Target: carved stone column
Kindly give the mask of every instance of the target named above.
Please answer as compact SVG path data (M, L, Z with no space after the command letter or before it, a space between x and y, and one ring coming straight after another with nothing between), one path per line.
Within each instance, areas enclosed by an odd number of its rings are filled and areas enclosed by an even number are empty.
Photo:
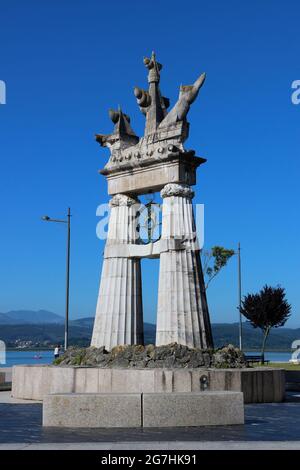
M91 345L98 347L104 346L109 350L116 345L129 344L143 344L143 325L142 292L140 260L135 258L128 258L128 244L135 243L137 236L135 214L139 205L139 201L127 195L117 194L110 200L111 211L109 223L108 235L104 257L99 293Z
M160 193L163 199L162 227L160 264L158 302L156 340L156 346L175 342L191 347L208 348L213 346L212 335L199 250L197 242L192 204L193 192L189 185L167 184ZM172 239L181 240L181 243L171 243Z

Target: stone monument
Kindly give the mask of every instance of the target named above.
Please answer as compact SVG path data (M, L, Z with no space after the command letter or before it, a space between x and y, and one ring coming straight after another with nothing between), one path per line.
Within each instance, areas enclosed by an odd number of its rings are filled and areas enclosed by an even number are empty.
M137 137L131 127L129 117L120 110L109 112L115 127L111 135L97 135L97 141L111 150L110 159L101 172L107 179L111 210L95 321L91 345L97 347L74 349L70 348L64 355L59 365L29 365L13 367L12 397L43 400L43 425L64 427L165 427L244 424L244 402L276 402L284 400L285 380L284 371L279 369L250 369L246 367L242 353L231 346L219 351L212 351L213 343L192 205L193 192L191 186L196 185L196 168L206 160L195 156L195 152L185 150L184 143L188 136L187 114L205 79L204 73L191 86L181 86L178 102L168 113L169 100L161 95L159 86L161 66L153 55L143 60L148 70L149 90L134 88L138 104L146 119L145 133L142 138ZM156 344L143 347L143 316L140 260L146 257L160 259ZM157 241L143 245L138 229L140 207L139 196L158 191L163 199L161 238ZM117 345L129 345L107 352ZM131 349L132 360L127 356Z
M138 105L146 120L144 136L139 138L132 129L129 116L120 109L108 111L115 126L112 135L96 135L96 140L111 151L109 161L100 172L107 180L111 211L94 326L91 345L97 347L105 346L108 350L118 345L129 344L143 344L143 316L140 258L160 258L156 340L156 346L176 342L190 347L207 348L213 347L212 335L192 205L193 191L190 187L196 184L196 169L206 160L185 149L184 143L188 136L189 126L187 114L205 80L205 74L201 75L193 85L181 86L178 101L168 113L169 99L162 96L159 85L162 66L152 52L151 58L144 58L144 64L148 70L149 89L133 88ZM137 222L140 203L137 196L160 191L163 200L161 239L146 246L140 243Z

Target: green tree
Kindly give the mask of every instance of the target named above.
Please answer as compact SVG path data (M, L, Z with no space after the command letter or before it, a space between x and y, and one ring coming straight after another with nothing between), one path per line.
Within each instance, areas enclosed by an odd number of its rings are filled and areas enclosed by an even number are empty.
M227 265L228 261L235 253L235 251L231 249L227 249L221 246L215 246L211 248L211 250L202 252L203 266L203 271L205 278L206 283L205 288L207 289L211 281L216 277L223 267Z
M283 326L289 317L291 310L291 306L287 301L285 297L285 289L279 286L277 287L273 287L265 285L260 291L259 293L246 295L242 301L241 312L249 321L254 328L260 328L263 333L263 339L261 352L262 362L264 365L264 357L266 342L269 334L272 328L277 328Z

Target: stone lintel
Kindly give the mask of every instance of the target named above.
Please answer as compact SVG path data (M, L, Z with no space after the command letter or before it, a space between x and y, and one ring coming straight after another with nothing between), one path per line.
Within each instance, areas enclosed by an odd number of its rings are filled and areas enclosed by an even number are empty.
M137 162L131 163L110 169L105 168L99 172L106 177L108 182L108 191L109 195L114 195L119 193L134 194L144 194L149 192L160 191L166 184L171 183L186 184L191 186L196 184L196 170L199 165L203 164L206 160L200 157L193 156L193 152L170 154L167 158L141 160Z
M199 251L199 247L197 242L190 242L188 248L186 246L186 240L174 238L175 239L162 239L157 241L153 243L144 244L107 244L105 248L104 254L104 258L159 258L161 253L171 251L177 251L186 249L194 251Z

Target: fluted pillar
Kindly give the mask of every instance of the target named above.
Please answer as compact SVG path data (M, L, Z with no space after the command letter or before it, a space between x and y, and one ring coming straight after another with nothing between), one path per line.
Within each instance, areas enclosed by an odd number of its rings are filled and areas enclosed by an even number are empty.
M193 212L192 201L194 194L189 185L167 184L160 193L163 199L162 226L160 264L156 340L156 346L175 342L191 347L208 348L213 346L212 336L202 270L199 249L198 250ZM176 244L170 242L176 240Z
M129 344L143 344L143 325L142 292L140 260L135 258L129 258L126 249L127 244L135 243L137 236L135 214L138 208L138 200L126 195L120 194L114 196L110 202L111 210L106 247L105 251L97 306L91 345L98 347L104 346L109 350L116 345ZM111 248L112 255L107 254Z

